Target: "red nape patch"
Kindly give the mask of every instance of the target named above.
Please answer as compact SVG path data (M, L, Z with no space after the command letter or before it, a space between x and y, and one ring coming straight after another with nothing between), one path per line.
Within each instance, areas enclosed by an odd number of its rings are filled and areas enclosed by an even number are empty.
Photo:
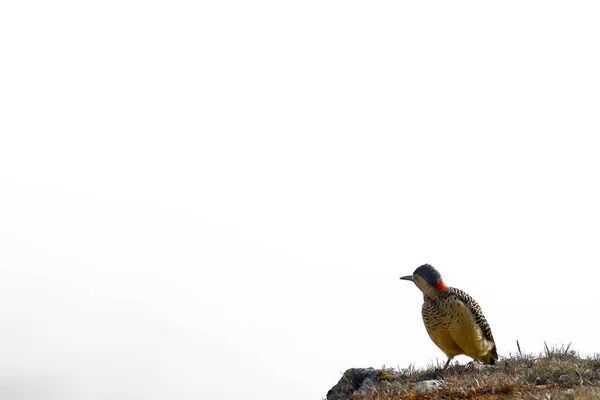
M439 281L436 286L437 286L438 289L443 291L447 290L447 288L443 281Z

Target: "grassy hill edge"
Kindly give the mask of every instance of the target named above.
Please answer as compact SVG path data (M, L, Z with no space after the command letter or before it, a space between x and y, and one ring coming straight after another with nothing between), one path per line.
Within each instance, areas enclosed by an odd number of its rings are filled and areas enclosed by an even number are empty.
M455 363L450 366L442 378L440 365L432 365L420 370L416 369L412 365L403 369L383 368L379 369L367 368L352 368L344 372L338 383L327 393L326 400L388 400L411 399L498 399L502 398L539 399L574 399L579 400L600 399L600 354L583 357L568 347L555 348L551 349L545 346L545 352L539 355L523 354L519 353L499 360L495 366L482 366L478 364L462 365Z

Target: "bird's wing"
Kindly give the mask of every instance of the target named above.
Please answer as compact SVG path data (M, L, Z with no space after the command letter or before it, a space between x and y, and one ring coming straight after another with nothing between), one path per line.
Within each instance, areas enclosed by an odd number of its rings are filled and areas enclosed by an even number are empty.
M466 293L459 289L451 287L448 287L447 291L449 295L453 295L464 303L466 307L470 310L474 317L476 323L480 328L485 338L490 341L495 343L490 326L485 318L479 305L473 298Z

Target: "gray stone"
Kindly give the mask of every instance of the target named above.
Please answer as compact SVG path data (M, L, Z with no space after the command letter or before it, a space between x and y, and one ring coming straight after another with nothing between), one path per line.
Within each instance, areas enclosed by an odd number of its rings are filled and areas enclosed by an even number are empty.
M362 381L362 382L359 388L358 387L358 391L364 391L368 389L369 388L374 387L376 383L372 378L368 377Z
M377 382L377 377L380 371L372 368L353 368L347 370L337 384L328 391L327 396L327 400L345 400L357 390L364 390L375 382Z
M535 385L545 385L549 383L549 380L545 378L539 377L538 375L535 380Z
M418 393L427 393L435 391L443 388L445 384L444 381L438 380L425 380L427 381L423 381L416 383L413 389L413 390Z

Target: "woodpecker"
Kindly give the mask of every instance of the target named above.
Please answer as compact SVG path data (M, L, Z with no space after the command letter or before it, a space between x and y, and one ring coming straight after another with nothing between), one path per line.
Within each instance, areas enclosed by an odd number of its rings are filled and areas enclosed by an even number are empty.
M432 266L426 263L417 268L412 275L400 277L400 279L414 282L423 293L424 301L422 308L422 316L427 331L431 339L445 354L448 358L442 372L444 373L452 359L458 355L467 355L475 361L480 361L486 364L494 364L498 358L496 346L490 327L477 302L466 293L456 288L445 286L440 273Z

